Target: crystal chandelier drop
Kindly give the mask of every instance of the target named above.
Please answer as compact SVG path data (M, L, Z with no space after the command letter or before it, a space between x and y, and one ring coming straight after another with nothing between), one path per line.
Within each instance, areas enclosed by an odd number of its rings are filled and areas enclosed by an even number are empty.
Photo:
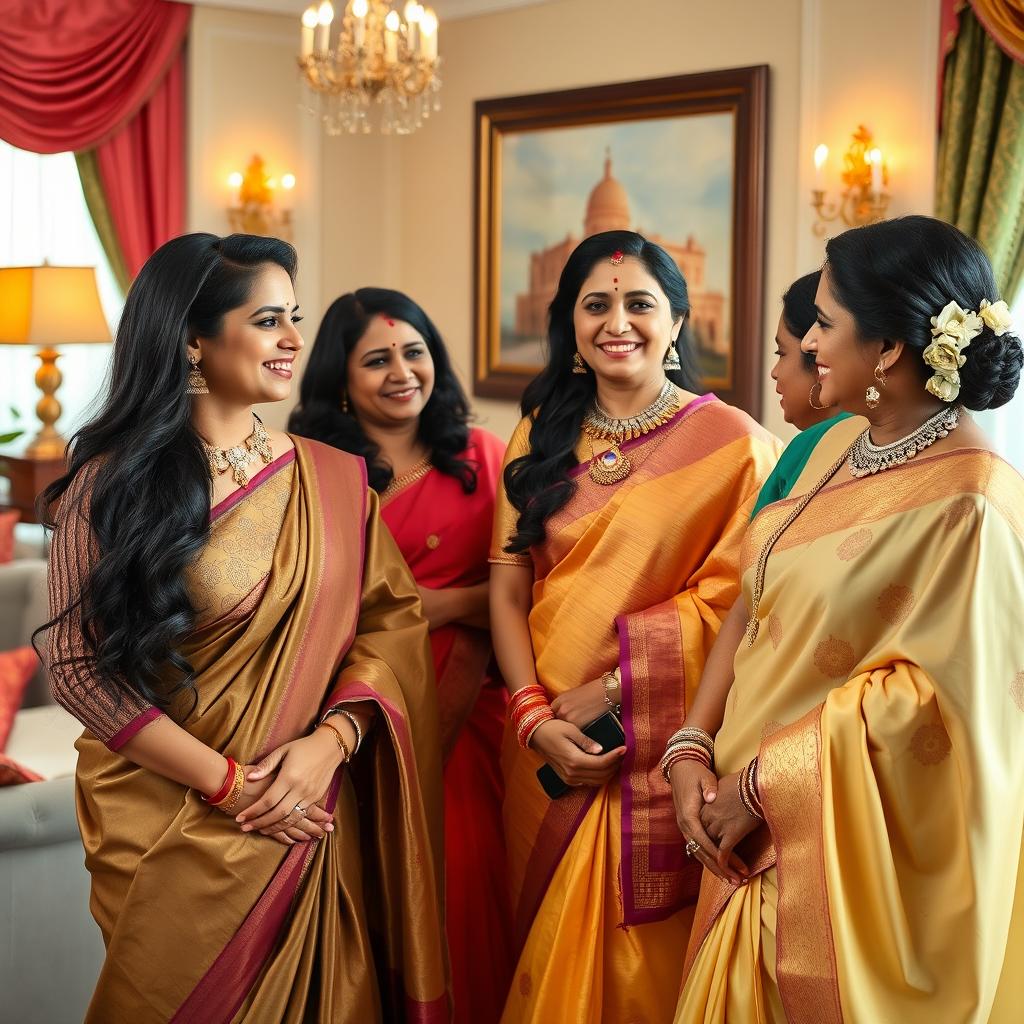
M438 19L433 11L412 0L405 4L402 17L386 0L348 0L336 36L332 32L336 14L330 0L325 0L318 7L311 6L302 15L301 46L298 62L305 82L316 97L316 105L306 106L311 113L321 116L328 134L370 133L376 120L381 134L408 134L419 128L432 111L439 111L441 82L438 72L440 62L437 55Z

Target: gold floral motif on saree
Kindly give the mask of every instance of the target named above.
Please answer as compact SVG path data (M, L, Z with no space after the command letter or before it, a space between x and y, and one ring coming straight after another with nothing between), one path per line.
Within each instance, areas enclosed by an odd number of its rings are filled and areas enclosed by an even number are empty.
M826 639L820 642L815 649L813 659L815 665L822 674L829 678L843 678L849 675L856 663L856 656L853 648L846 640L829 635Z
M865 551L871 543L872 537L871 531L867 529L859 529L844 539L836 549L837 557L843 561L851 561Z
M1013 681L1010 686L1010 695L1019 711L1024 712L1024 670L1017 673Z
M270 569L292 487L294 466L292 462L279 469L210 523L210 539L193 564L186 569L186 583L194 605L199 609L200 624L212 621L234 609L266 579Z
M915 603L915 596L910 587L893 584L881 592L876 603L876 611L883 621L892 626L898 626L908 617Z

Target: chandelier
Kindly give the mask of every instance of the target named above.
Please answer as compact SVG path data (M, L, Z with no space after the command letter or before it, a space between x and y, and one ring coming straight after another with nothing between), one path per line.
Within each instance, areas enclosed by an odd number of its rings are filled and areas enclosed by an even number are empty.
M370 133L376 119L382 134L408 134L419 128L430 113L440 109L439 60L437 54L438 20L433 10L411 0L405 4L402 16L385 0L348 0L336 36L331 40L336 11L328 0L317 6L308 7L302 16L301 45L298 61L304 80L316 98L316 106L306 106L310 113L321 116L328 134Z

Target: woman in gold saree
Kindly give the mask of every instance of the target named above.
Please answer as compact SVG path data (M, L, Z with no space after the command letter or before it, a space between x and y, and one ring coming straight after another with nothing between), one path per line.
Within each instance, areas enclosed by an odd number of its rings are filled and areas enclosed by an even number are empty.
M549 364L523 397L524 418L509 444L492 548L492 634L517 727L505 737L505 821L519 958L503 1019L507 1023L661 1021L672 1014L681 978L678 950L686 944L698 877L695 865L686 866L667 791L654 774L669 726L693 698L711 641L737 593L739 541L758 491L775 460L775 441L740 411L693 392L696 377L680 363L691 354L680 338L689 308L685 282L668 253L632 232L607 232L587 239L570 256L551 307ZM624 742L606 750L580 731L610 708L620 709ZM546 760L571 787L569 794L549 800L535 774Z
M129 293L115 346L110 392L101 412L75 436L69 473L46 492L49 507L58 501L51 568L50 668L55 696L87 726L78 746L78 811L92 883L92 908L108 948L87 1020L91 1022L448 1021L446 972L439 900L440 820L437 726L426 632L414 584L380 518L361 461L329 447L265 429L251 406L288 397L295 358L302 345L293 288L295 251L275 239L197 234L171 240L150 258Z
M821 399L868 418L839 422L818 441L787 498L764 509L752 524L743 549L743 598L749 623L733 640L734 672L711 673L687 724L714 732L714 776L687 759L670 768L681 824L691 849L706 866L676 1022L995 1022L1018 1021L1024 992L1024 644L1016 617L1024 592L1024 480L998 457L965 410L998 407L1013 397L1024 360L983 251L955 228L930 218L912 217L850 231L830 241L817 299L818 321L802 342L820 368ZM721 871L734 847L745 867L745 884L735 885Z

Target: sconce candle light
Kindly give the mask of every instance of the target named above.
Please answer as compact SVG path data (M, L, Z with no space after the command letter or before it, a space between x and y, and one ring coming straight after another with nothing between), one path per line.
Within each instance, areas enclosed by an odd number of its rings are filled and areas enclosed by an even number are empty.
M279 180L269 176L262 158L257 155L252 157L245 173L234 171L228 177L228 185L238 192L237 204L227 210L232 232L278 237L286 241L292 241L292 211L276 206L275 195L280 190L289 192L295 187L296 181L294 174L284 173Z
M838 201L827 202L824 185L824 171L828 156L828 147L823 144L817 146L814 153L815 175L815 186L812 192L812 203L816 216L813 231L819 237L824 237L830 224L838 220L847 226L854 227L877 222L884 219L890 198L885 189L888 184L888 173L880 149L875 145L871 132L861 124L853 135L843 160L842 180L844 187Z

